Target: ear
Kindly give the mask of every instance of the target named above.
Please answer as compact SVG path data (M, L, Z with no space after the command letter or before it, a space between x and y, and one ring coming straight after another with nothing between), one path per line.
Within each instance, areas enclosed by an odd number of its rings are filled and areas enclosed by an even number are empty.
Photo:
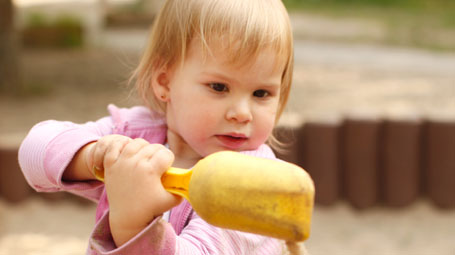
M158 100L162 102L168 102L170 99L169 95L170 91L169 85L170 81L170 71L166 67L162 67L153 72L151 84L154 94L157 99Z

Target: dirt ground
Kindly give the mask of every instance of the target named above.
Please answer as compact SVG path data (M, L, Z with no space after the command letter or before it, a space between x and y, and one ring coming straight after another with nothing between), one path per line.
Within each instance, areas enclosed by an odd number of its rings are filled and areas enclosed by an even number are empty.
M455 120L455 54L367 45L358 45L312 41L298 41L296 45L296 63L293 90L284 122L299 122L315 119L332 121L348 116L359 116L397 118L434 118ZM139 49L107 47L98 49L60 50L24 50L21 57L23 80L27 88L18 95L0 94L0 133L5 134L15 133L20 138L37 122L48 119L69 120L80 123L106 115L106 105L111 102L121 106L128 106L136 103L125 88L127 79L139 56ZM455 255L455 210L447 211L437 209L425 200L420 200L408 207L397 209L385 208L380 206L363 211L356 211L343 201L328 207L317 206L314 213L313 233L306 245L312 254L353 255L357 254L424 255ZM71 200L53 202L34 197L17 205L11 205L0 199L0 255L19 254L83 254L94 222L94 206L75 202ZM143 33L139 32L128 37L142 40Z

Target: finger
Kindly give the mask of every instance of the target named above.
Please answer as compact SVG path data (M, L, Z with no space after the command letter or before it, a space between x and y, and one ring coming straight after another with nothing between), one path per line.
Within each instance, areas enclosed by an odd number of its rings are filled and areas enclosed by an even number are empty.
M133 156L137 153L145 146L149 145L150 143L145 140L140 138L136 138L128 142L128 144L126 144L120 154L120 157L124 157L128 158Z
M109 150L113 149L113 146L122 147L124 143L126 143L132 139L130 138L125 136L117 135L108 135L99 139L96 143L93 149L92 156L93 161L91 166L95 167L99 169L103 169L104 167L104 159L106 154Z
M160 144L148 144L140 149L140 150L133 156L138 157L139 160L143 160L147 161L153 157L156 152L160 150L164 146Z
M103 169L103 162L105 153L108 145L107 146L107 141L104 139L102 138L96 142L92 149L92 153L91 151L92 157L92 167L96 169Z
M168 208L172 208L176 206L180 203L181 203L183 199L182 197L171 193L165 190L164 189L163 196L165 198L163 203L161 206L164 208L159 210L164 212L170 209Z
M111 166L116 162L119 156L124 148L128 143L132 141L132 139L128 137L124 136L117 136L112 139L107 147L103 160L103 164L104 168L107 168Z
M85 155L84 155L86 167L89 169L92 169L94 164L93 154L96 143L96 141L87 144L85 150Z
M170 150L163 146L161 146L154 154L150 159L149 157L149 161L157 173L161 176L171 167L174 161L174 155Z

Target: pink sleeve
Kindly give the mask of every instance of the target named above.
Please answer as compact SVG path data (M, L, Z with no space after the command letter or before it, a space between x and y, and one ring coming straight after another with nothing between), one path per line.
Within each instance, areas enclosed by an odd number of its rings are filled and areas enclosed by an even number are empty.
M171 225L160 217L158 217L143 230L135 236L137 237L130 240L120 247L116 247L112 237L109 225L109 215L107 212L96 225L94 230L90 238L87 254L94 255L123 255L121 254L135 255L148 254L175 255L176 239L176 235Z
M62 175L67 166L75 154L81 147L90 142L95 141L102 136L112 133L112 121L110 117L106 117L94 122L90 122L83 124L77 124L69 122L63 122L51 120L42 122L34 126L21 144L18 157L21 168L28 183L36 190L42 192L68 191L85 197L94 201L98 200L103 188L102 183L94 181L92 182L82 182L66 183L61 180Z
M96 255L117 255L124 254L137 255L144 254L181 255L220 254L227 255L250 254L282 254L284 250L284 244L281 240L258 235L236 231L218 228L207 223L194 213L189 222L180 235L177 236L171 224L159 217L152 222L142 231L129 241L120 247L116 247L111 235L108 218L108 212L101 219L95 227L90 239L87 254Z

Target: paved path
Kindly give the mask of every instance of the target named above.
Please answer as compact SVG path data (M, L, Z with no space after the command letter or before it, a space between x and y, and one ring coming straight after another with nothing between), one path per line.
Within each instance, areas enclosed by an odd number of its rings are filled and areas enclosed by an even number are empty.
M293 94L290 101L290 110L298 112L304 117L313 118L322 118L330 116L368 115L373 117L396 118L442 118L455 120L455 53L440 53L413 49L397 48L373 45L356 45L311 41L297 41L295 49L296 65L295 69Z

